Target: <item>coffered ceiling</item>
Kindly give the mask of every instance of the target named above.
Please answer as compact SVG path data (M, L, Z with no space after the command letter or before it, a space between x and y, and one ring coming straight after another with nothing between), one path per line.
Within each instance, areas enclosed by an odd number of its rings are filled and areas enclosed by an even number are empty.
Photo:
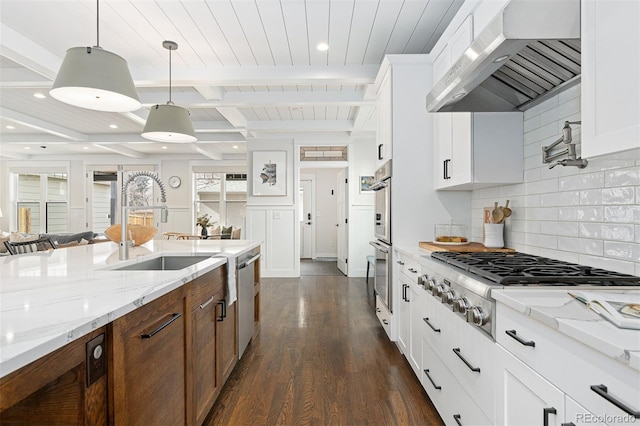
M96 0L1 0L0 9L0 157L22 159L57 156L116 154L134 158L146 158L158 155L177 155L190 158L230 159L245 155L247 138L277 137L307 139L316 143L339 137L371 136L375 130L375 100L366 95L385 54L428 54L464 0L100 0L99 46L126 58L143 106L140 110L121 114L87 110L67 105L49 97L48 92L67 48L96 45ZM140 136L151 105L168 102L169 56L161 41L174 40L180 47L172 53L172 101L189 110L199 141L187 144L165 144L148 141ZM315 47L324 41L330 48L322 52Z

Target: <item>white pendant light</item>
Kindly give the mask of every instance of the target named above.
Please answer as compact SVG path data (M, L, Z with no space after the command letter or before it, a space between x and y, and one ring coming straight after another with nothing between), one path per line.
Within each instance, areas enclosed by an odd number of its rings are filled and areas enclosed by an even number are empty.
M76 47L68 49L57 76L49 93L54 98L68 104L93 110L115 112L126 112L138 110L141 106L126 60L115 54L102 49L99 45L99 0L97 0L97 41L95 47Z
M142 136L147 139L163 142L185 143L197 141L188 110L175 105L171 100L171 51L178 48L177 42L169 41L163 41L163 47L169 50L169 100L166 105L154 105L151 109L143 130Z

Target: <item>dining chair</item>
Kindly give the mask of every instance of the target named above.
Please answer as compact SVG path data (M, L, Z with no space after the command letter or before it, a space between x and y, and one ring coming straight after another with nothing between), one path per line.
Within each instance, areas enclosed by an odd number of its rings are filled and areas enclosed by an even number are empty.
M28 241L13 242L9 241L4 241L4 244L8 251L11 255L15 255L29 253L34 253L40 251L46 251L50 249L56 249L57 245L49 238L39 238L39 239Z

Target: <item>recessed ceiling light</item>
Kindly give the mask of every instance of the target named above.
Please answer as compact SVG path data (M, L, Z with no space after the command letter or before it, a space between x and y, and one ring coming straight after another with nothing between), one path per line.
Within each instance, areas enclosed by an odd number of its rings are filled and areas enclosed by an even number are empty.
M236 145L233 145L232 147L233 149L237 149L240 148Z
M466 95L466 93L464 92L460 92L456 94L451 98L455 99L458 99Z
M11 130L16 128L12 125L6 125L6 129L10 129Z
M163 146L161 147L163 150L167 150L169 148L167 146Z
M108 126L113 129L117 129L119 127L115 124L112 124Z
M327 51L329 49L329 45L327 43L323 42L322 42L317 45L317 50L322 51Z
M29 150L32 148L28 146L25 146L24 148L25 150Z
M83 148L84 150L88 150L91 148L87 146L84 146Z
M39 92L35 92L33 96L36 98L41 99L47 98L45 97L47 96Z

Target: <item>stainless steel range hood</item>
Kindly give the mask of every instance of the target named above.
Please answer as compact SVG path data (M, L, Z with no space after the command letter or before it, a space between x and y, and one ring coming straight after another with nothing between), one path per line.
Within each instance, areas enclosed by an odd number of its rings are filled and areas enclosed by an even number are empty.
M580 42L580 0L512 0L505 8L479 35L461 57L452 66L427 96L427 110L431 112L457 111L488 112L524 110L570 86L579 82L581 57Z

